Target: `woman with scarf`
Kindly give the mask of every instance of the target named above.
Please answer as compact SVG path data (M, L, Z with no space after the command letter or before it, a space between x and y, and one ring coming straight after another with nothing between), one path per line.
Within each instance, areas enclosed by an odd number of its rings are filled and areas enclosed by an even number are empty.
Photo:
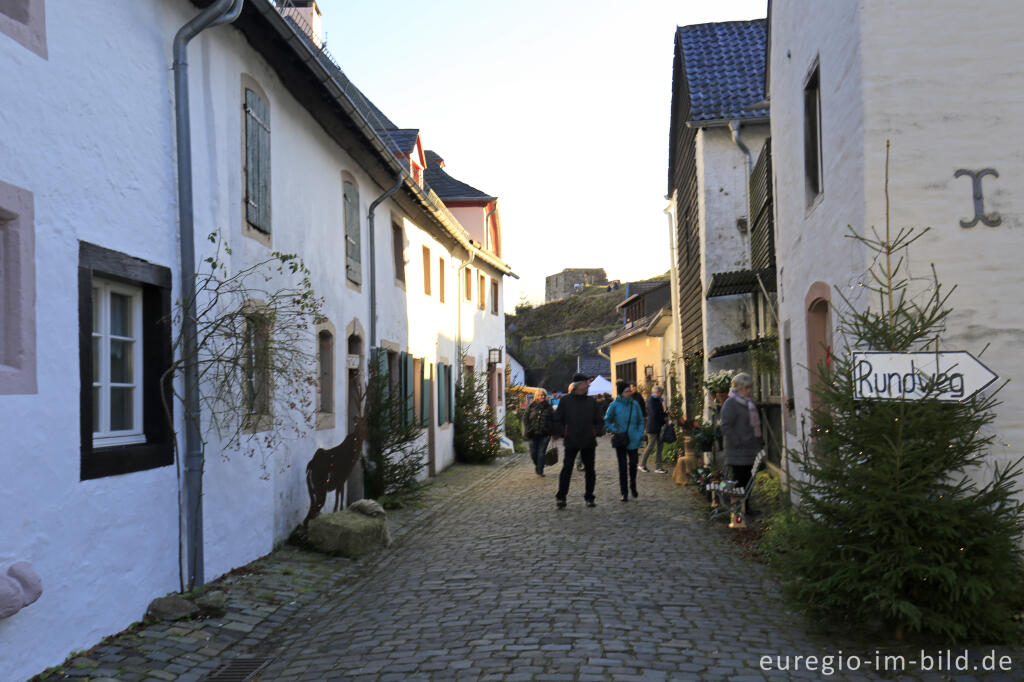
M757 454L762 447L761 424L757 406L751 398L752 382L750 375L742 372L732 378L730 395L721 408L721 427L724 438L725 461L732 469L732 478L736 481L738 486L746 486L752 475L752 466Z
M611 403L604 417L606 430L612 434L612 445L615 450L618 461L620 488L622 502L627 502L631 491L634 498L638 497L636 482L637 476L638 452L644 433L645 420L642 411L632 397L632 389L625 381L618 381L617 386L618 398Z

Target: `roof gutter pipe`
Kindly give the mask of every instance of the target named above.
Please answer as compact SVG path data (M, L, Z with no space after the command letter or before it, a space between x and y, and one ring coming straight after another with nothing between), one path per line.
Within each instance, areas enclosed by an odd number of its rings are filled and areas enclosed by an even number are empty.
M198 421L200 413L196 339L197 328L195 292L195 263L194 216L187 47L189 42L207 28L232 22L239 16L245 0L217 0L180 28L173 39L173 67L174 75L179 227L181 257L180 266L181 300L187 305L182 322L185 406L185 448L183 488L180 494L184 499L185 533L188 585L189 589L202 588L204 584L202 486L204 455Z
M369 253L370 265L370 280L369 284L370 302L370 333L369 348L375 348L377 344L376 328L377 324L376 260L375 255L375 211L378 205L391 196L400 189L404 181L404 173L399 173L393 186L373 201L368 210Z
M752 171L753 161L751 153L748 147L742 140L740 130L741 123L739 119L732 119L728 125L732 139L735 144L744 154L746 160L744 177L745 195L745 212L747 216L746 236L749 237L752 226L752 216L750 216L750 176ZM747 254L749 259L749 244Z

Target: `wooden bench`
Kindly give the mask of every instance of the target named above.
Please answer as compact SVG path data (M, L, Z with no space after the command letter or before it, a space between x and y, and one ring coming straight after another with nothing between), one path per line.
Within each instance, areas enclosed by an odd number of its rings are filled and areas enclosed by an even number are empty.
M715 505L708 514L708 521L726 512L730 514L729 528L747 528L744 518L747 503L756 485L756 474L761 467L766 456L766 452L762 449L757 455L752 466L750 478L746 486L737 486L725 485L721 483L708 485L707 490L712 493Z

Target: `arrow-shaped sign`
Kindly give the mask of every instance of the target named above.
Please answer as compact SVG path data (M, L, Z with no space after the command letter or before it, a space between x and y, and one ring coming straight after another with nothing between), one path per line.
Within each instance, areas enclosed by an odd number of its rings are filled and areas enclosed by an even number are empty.
M920 400L927 397L947 402L957 402L967 399L997 380L998 376L967 351L890 353L886 352L856 351L852 353L854 370L854 397L858 399L891 399Z

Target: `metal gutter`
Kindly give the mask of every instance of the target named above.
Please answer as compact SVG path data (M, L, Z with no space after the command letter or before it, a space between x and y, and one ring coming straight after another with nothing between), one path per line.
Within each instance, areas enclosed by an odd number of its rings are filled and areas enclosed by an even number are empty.
M245 0L217 0L180 28L173 39L173 53L179 228L181 258L180 272L181 299L187 306L182 321L185 406L185 447L183 487L185 514L188 587L202 589L204 582L202 485L204 463L203 444L199 429L200 407L198 368L194 360L197 355L196 330L194 214L187 48L190 41L207 28L234 21L240 14Z
M689 120L685 122L685 126L689 128L699 128L728 127L732 121L737 120L737 116L726 119L718 119L705 121L693 120ZM740 117L739 119L745 124L751 125L758 124L768 124L770 121L770 116L759 116L757 117Z

